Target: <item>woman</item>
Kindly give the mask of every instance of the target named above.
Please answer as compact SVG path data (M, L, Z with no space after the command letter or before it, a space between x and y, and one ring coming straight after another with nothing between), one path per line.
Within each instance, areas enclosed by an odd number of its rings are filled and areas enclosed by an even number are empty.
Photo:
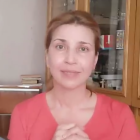
M9 133L8 138L11 140L140 140L140 136L136 126L134 118L128 106L124 104L114 100L104 95L94 93L89 90L86 86L86 82L91 73L95 68L98 59L99 41L100 31L98 26L90 14L80 11L72 11L63 14L59 16L52 20L48 26L46 44L47 56L46 54L47 66L50 71L52 76L48 84L48 89L47 93L43 93L32 98L17 105L14 110L12 115Z

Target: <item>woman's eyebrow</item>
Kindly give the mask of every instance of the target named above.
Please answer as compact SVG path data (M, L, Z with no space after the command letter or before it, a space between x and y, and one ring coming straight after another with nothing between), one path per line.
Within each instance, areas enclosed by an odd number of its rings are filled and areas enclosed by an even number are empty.
M66 40L64 39L57 38L59 39L55 39L52 41L60 40L58 41L66 42Z
M78 42L81 44L90 44L88 45L92 46L90 43L82 41Z
M68 42L64 39L56 38L58 39L54 39L53 41L57 41L58 40L62 42ZM80 41L77 43L84 44L89 44L87 45L93 46L89 43L84 41Z

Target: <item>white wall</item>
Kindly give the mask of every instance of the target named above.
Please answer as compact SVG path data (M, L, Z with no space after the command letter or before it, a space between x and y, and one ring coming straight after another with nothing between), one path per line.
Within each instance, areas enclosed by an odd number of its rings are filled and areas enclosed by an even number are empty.
M20 80L20 75L23 74L41 74L41 75L44 81L45 78L45 49L44 44L46 27L47 13L47 0L0 0L0 84L19 84Z

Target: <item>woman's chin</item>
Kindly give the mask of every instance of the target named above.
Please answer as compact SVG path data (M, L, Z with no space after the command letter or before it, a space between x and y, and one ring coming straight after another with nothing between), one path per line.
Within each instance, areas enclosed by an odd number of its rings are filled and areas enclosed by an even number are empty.
M80 86L82 84L80 83L75 82L77 81L73 82L75 81L71 82L66 82L62 84L63 87L67 89L74 89Z
M80 79L74 78L76 79L64 79L60 78L58 79L54 79L53 83L57 85L66 89L74 89L81 86L86 85L86 81L85 83L86 80L84 79L78 78Z

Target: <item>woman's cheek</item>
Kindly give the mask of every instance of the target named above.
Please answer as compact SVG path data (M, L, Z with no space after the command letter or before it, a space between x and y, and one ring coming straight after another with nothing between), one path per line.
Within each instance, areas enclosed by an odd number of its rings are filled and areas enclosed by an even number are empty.
M81 62L83 66L83 68L87 70L88 68L89 70L93 68L94 62L93 58L91 57L86 57L86 59L83 59Z
M60 68L63 62L63 58L59 56L60 57L54 56L52 59L51 63L53 68L57 68L58 70L59 66Z

